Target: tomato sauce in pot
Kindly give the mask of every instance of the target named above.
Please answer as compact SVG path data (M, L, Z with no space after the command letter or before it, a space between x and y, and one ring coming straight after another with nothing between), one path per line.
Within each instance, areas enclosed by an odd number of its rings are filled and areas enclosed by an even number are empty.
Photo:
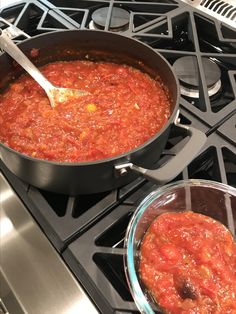
M160 80L152 78L148 75L130 66L106 62L97 62L76 60L67 62L57 62L46 65L41 68L42 73L54 84L63 87L74 88L87 91L91 94L56 104L56 108L51 108L48 98L40 86L28 75L21 76L17 81L13 82L5 92L0 95L0 141L15 150L32 157L54 161L69 162L93 161L118 155L129 151L139 146L157 133L165 124L170 116L170 101L167 89Z
M157 303L163 308L165 313L184 314L236 314L236 245L231 234L227 228L220 223L209 217L199 214L191 212L184 212L182 213L168 213L162 214L157 218L153 222L147 231L141 244L140 253L140 257L139 272L141 279Z

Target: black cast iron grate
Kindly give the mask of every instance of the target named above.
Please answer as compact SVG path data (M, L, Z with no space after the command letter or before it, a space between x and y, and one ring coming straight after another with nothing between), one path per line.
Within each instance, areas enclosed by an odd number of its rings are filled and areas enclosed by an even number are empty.
M64 258L74 273L84 286L94 301L104 313L116 313L116 311L136 313L136 309L125 278L123 268L123 260L125 252L123 246L125 233L131 216L136 207L143 198L157 188L147 181L136 193L124 200L124 202L113 209L106 217L99 221L70 245L63 253ZM235 147L230 144L225 142L224 139L215 133L208 136L207 144L200 155L190 164L176 180L180 179L197 178L212 180L227 183L232 186L236 187L235 175L236 173L236 152ZM235 235L236 231L236 212L230 208L230 210L220 211L211 211L212 216L226 225Z
M236 31L179 1L167 0L155 1L81 0L31 0L20 1L14 6L0 9L0 28L8 27L4 20L22 30L27 35L15 36L14 41L19 42L29 36L65 29L88 29L92 27L99 27L105 31L119 31L125 36L132 37L147 44L161 53L173 65L180 57L191 56L196 62L196 72L199 94L198 98L182 96L180 100L180 113L181 123L193 126L205 132L208 137L207 142L201 153L175 180L193 178L199 178L219 181L236 187L236 77ZM147 195L158 187L140 177L132 183L117 190L92 195L71 197L39 190L22 182L7 170L0 161L1 169L49 239L62 256L102 313L138 313L128 288L123 271L123 260L124 252L123 245L125 232L131 216L138 203ZM213 96L209 96L206 84L207 74L203 64L204 57L218 64L221 74L221 89ZM158 166L181 149L184 139L172 131L161 160L156 162ZM215 213L215 218L221 220L235 234L236 212L229 211L225 213ZM123 21L126 27L114 28L114 14L116 8L129 12L128 24ZM98 26L93 23L93 15L101 8L105 19ZM97 15L95 21L99 20Z

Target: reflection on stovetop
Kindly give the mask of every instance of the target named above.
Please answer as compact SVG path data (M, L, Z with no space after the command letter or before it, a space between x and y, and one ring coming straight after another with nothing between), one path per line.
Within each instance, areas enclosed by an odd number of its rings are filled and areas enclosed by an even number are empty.
M207 141L199 156L174 180L193 178L213 180L236 187L236 108L236 31L218 22L177 0L147 1L91 0L30 0L18 2L14 7L0 8L0 28L8 28L8 23L12 23L27 35L33 36L51 31L71 29L101 29L105 31L119 32L147 44L161 53L175 69L177 63L176 73L185 89L180 98L180 122L187 125L192 125L207 134ZM70 196L43 191L22 182L7 170L5 166L0 162L1 169L6 177L56 249L64 259L102 313L138 313L127 285L123 271L124 237L131 215L142 199L158 187L140 177L133 182L119 189L98 194ZM156 166L160 166L179 151L185 139L177 134L172 129L163 154ZM235 231L236 221L236 211L229 214L216 212L214 216ZM26 38L23 33L13 39L19 43ZM188 68L182 66L187 61L191 63Z

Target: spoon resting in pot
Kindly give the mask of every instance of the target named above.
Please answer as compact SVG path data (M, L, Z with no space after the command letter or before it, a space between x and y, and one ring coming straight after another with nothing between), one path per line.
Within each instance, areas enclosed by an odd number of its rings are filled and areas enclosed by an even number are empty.
M69 97L77 97L84 96L90 94L89 92L82 90L78 90L76 89L59 87L54 85L45 78L44 76L38 69L26 56L18 47L8 36L7 34L4 34L0 28L0 48L10 55L17 63L21 65L45 91L49 99L51 107L55 107L57 103L65 102Z

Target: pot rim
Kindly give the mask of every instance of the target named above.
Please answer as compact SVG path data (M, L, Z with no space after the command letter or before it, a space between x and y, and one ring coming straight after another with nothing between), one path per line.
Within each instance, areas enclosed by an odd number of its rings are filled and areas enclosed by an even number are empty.
M2 147L6 149L10 152L18 155L22 158L35 162L39 162L51 165L66 166L71 166L75 167L82 166L90 166L102 164L104 163L115 162L121 159L127 160L127 155L129 161L130 157L129 156L143 149L154 141L166 131L174 121L176 117L177 112L179 108L180 92L179 82L175 73L173 69L167 60L161 54L151 47L144 43L134 38L130 38L120 34L112 33L107 31L95 30L90 30L85 29L81 30L72 30L54 31L42 34L37 35L32 38L28 38L18 45L19 47L24 46L25 43L36 40L41 37L56 36L66 32L76 33L81 32L97 33L103 36L110 36L122 38L122 39L136 42L138 45L143 46L147 49L153 51L158 57L162 59L165 64L169 69L174 79L177 91L175 103L173 101L173 110L168 120L158 132L142 144L135 148L131 150L115 156L97 160L93 161L69 162L62 162L31 157L12 148L1 142L0 148ZM7 54L4 51L0 56ZM0 154L1 157L1 151Z

